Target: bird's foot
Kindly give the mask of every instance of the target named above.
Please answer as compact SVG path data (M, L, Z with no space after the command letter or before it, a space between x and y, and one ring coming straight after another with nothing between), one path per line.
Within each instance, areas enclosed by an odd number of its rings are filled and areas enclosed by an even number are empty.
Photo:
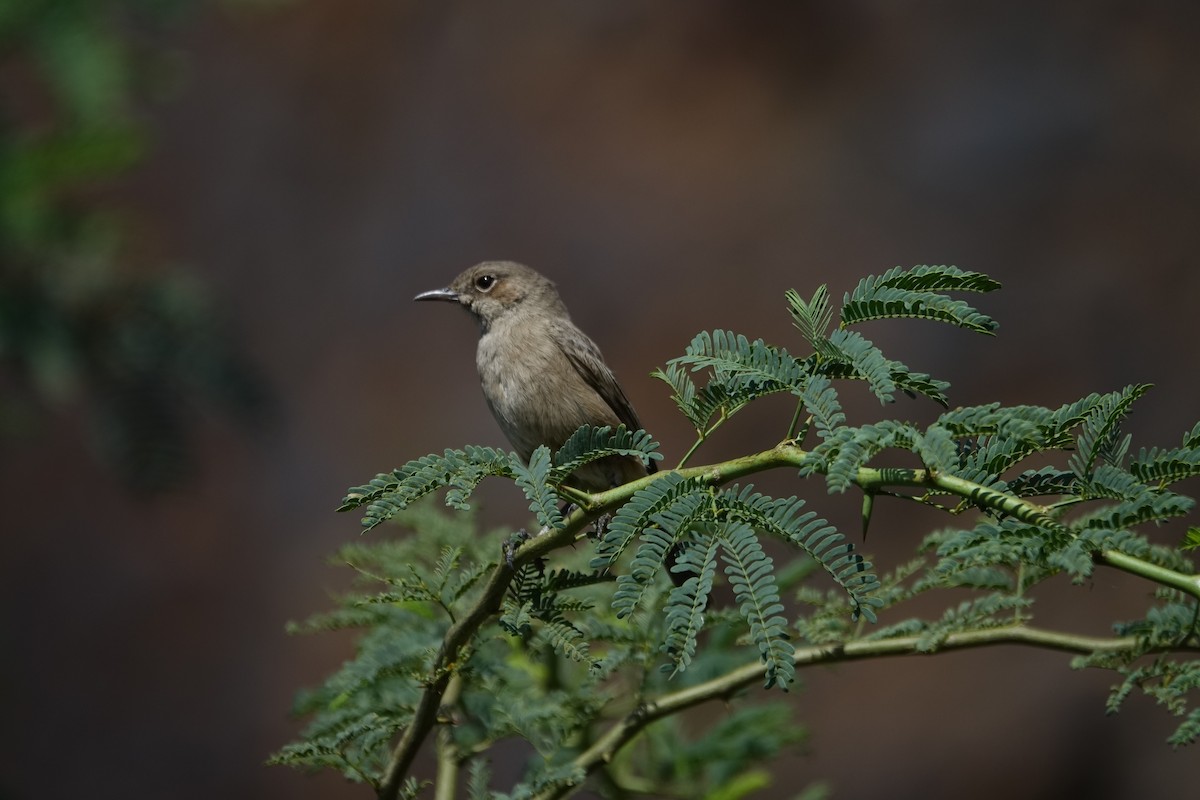
M514 566L514 557L517 550L527 541L534 537L524 529L520 529L505 540L502 545L502 551L504 556L505 562L511 570Z
M612 518L612 514L608 513L604 513L595 519L592 535L597 540L603 539L606 533L609 524Z

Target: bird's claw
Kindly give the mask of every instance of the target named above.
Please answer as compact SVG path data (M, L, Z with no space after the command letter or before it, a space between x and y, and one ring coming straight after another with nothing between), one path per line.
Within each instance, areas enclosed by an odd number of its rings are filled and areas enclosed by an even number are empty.
M532 535L524 529L520 529L505 540L502 545L502 551L504 556L505 562L510 569L514 568L514 557L516 552L522 544L532 538Z
M594 523L593 536L598 540L603 539L606 533L609 524L612 518L612 514L608 513L604 513L597 517Z

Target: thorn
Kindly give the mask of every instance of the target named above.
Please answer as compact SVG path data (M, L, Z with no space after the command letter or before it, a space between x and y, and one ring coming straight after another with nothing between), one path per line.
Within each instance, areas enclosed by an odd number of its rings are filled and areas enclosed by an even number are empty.
M874 497L874 492L864 492L862 511L862 537L865 544L867 536L870 521L873 509Z

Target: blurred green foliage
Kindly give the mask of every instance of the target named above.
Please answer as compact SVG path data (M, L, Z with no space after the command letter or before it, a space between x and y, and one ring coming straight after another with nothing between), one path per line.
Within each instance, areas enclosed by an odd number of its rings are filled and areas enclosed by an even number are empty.
M215 313L200 281L179 269L140 260L131 244L131 218L106 200L104 192L140 161L150 145L140 116L179 72L176 58L163 44L168 28L197 6L192 0L6 0L0 4L0 384L6 388L0 403L0 436L27 435L45 425L47 406L87 408L99 454L135 490L157 490L177 484L190 468L188 433L196 409L211 406L240 422L262 421L266 407L265 387Z

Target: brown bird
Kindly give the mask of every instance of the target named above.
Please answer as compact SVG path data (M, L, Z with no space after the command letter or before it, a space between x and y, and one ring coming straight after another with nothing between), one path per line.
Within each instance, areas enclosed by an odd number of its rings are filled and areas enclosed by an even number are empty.
M446 288L419 293L414 299L458 302L477 319L481 332L476 359L484 397L502 430L521 458L527 461L540 444L556 450L583 424L641 429L637 415L594 342L573 324L553 282L530 268L510 261L483 262L464 271ZM567 483L587 491L602 491L655 471L653 460L648 469L638 458L613 456L599 460L575 471Z

